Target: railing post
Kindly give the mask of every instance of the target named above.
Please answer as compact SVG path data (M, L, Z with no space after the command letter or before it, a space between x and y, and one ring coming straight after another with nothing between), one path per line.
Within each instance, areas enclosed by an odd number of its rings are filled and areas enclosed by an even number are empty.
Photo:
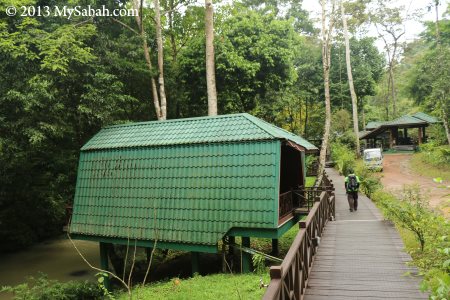
M281 279L282 275L282 266L273 266L271 267L270 268L270 272L269 270L270 278L273 279Z

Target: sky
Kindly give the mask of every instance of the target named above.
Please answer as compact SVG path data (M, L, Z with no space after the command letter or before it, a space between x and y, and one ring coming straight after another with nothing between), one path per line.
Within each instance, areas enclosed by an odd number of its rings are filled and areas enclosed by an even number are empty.
M415 12L419 12L423 13L422 17L418 20L410 20L405 23L405 33L403 41L410 42L417 38L420 33L424 30L423 21L435 21L435 16L434 9L428 12L427 8L433 0L396 0L390 2L393 7L405 6L404 15L410 15ZM321 8L319 0L303 0L303 8L309 12L312 18L320 20L321 14ZM440 14L444 13L449 1L441 1L442 2L439 8ZM377 46L380 51L384 51L384 45L382 40L377 40ZM377 37L376 29L371 27L368 32L368 35Z

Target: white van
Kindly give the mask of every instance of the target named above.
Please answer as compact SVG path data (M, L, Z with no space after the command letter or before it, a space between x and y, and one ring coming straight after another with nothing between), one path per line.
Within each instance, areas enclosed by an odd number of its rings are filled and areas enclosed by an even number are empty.
M363 160L366 167L370 169L375 170L383 171L383 157L381 148L375 148L371 149L365 149L363 153Z

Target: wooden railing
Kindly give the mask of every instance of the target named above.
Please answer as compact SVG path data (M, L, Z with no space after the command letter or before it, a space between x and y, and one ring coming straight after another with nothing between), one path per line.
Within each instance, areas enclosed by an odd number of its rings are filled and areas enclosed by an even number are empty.
M321 236L324 228L327 222L335 218L335 203L334 186L325 173L320 186L328 189L321 191L320 196L314 204L305 220L299 221L300 230L290 248L285 258L280 266L271 266L270 273L271 280L263 299L267 300L278 299L302 299L303 297L315 254L319 245Z
M294 207L293 200L293 195L292 191L289 191L279 195L279 219L280 219L289 214L293 211Z

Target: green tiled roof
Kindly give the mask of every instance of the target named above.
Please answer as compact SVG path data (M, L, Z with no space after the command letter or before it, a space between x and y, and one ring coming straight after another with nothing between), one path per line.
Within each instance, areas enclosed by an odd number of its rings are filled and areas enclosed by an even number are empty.
M427 122L433 124L433 123L437 123L440 121L434 117L429 115L422 112L418 112L414 114L411 116Z
M411 116L405 115L394 120L386 122L383 123L382 126L386 126L386 127L390 126L405 125L415 125L426 124L427 122Z
M383 121L370 121L372 122L368 122L366 126L366 130L369 130L374 129L378 127L384 123L386 122Z
M278 228L278 212L280 141L276 140L229 143L187 144L175 146L159 146L81 151L71 227L71 233L89 236L147 240L154 240L157 235L158 241L195 244L214 245L233 227L246 228Z
M242 114L224 115L212 117L191 118L162 121L155 121L112 126L104 128L87 143L83 146L82 150L88 150L122 148L148 146L190 144L224 142L263 140L280 139L287 139L303 147L307 150L318 150L315 146L299 136L293 134L248 114L244 113Z

